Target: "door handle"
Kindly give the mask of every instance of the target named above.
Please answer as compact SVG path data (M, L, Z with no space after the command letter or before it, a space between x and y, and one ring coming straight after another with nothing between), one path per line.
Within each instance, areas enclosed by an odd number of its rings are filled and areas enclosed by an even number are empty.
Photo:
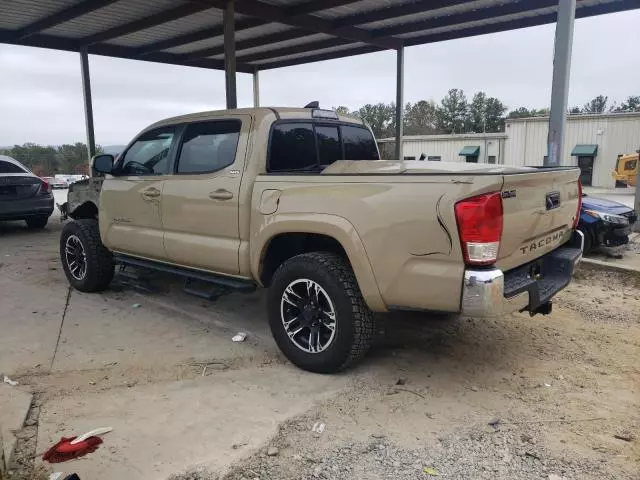
M152 200L156 198L160 197L161 193L158 189L152 188L148 188L150 189L145 190L141 193L142 197L147 200Z
M209 198L216 200L228 200L233 198L233 193L227 190L223 189L219 189L209 193Z

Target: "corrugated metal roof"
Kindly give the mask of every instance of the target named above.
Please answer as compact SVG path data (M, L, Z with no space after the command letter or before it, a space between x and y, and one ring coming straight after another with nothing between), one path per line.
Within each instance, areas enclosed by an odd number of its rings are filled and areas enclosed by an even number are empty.
M558 0L237 0L236 7L238 70L243 71L291 65L426 43L489 33L553 22ZM0 42L76 51L87 45L90 53L222 69L223 60L222 12L225 2L220 0L0 0ZM579 0L576 12L577 18L640 8L640 0Z
M253 63L259 65L272 62L277 62L283 60L301 59L311 55L315 55L325 53L337 53L351 48L364 46L367 44L361 43L354 43L350 44L344 45L338 47L328 48L316 50L306 53L297 54L280 57L271 58L267 60L260 60Z
M113 40L109 42L113 44L133 47L162 40L187 33L209 27L222 24L222 11L217 9L211 9L200 12L150 28L133 33ZM240 18L243 16L236 16Z
M186 2L173 0L154 0L151 2L147 0L122 0L115 3L59 25L44 31L41 33L70 38L80 38L91 35L136 20L137 20Z
M21 28L37 20L52 14L67 6L75 4L77 0L61 0L54 2L43 0L27 0L13 1L1 0L0 10L0 28L13 30Z

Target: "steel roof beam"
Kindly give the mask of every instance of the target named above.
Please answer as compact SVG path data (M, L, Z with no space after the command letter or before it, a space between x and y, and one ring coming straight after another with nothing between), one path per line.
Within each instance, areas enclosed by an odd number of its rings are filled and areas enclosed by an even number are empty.
M164 50L195 42L218 37L223 35L223 24L215 26L181 35L136 48L139 55L145 55L152 52ZM250 18L248 19L237 20L235 28L236 32L263 25L267 23L259 19Z
M200 3L188 3L124 24L109 29L92 35L87 36L78 40L81 45L87 46L99 43L150 28L212 8L213 7Z
M339 28L345 25L355 25L366 23L372 19L379 19L379 15L386 14L392 16L399 16L436 9L461 3L465 3L470 0L431 0L412 3L361 14L356 14L330 21L332 25ZM308 31L304 29L297 29L275 34L269 37L246 39L241 46L238 42L237 51L241 50L304 37L308 35ZM318 41L318 45L306 43L310 48L305 49L300 46L293 47L296 54L328 47L323 45L335 46L353 43L343 39L329 45L327 40ZM222 54L221 46L195 51L190 53L188 58L208 57ZM275 57L280 55L269 55L265 52L261 52L258 57L249 61L257 60L261 58ZM371 30L371 37L380 37L384 36L377 30ZM240 52L239 57L243 55Z
M265 21L280 23L318 33L322 33L352 41L367 43L378 47L396 49L403 45L403 40L395 38L373 38L369 31L351 26L346 26L337 28L333 26L332 21L311 15L291 15L283 8L256 0L240 0L236 6L236 12L241 14L259 18ZM192 0L201 4L205 2L213 7L223 8L226 0Z
M489 18L521 13L534 10L558 6L558 0L522 0L516 3L507 4L444 16L431 18L415 22L407 23L395 26L386 27L374 30L374 35L381 36L394 35L422 31L459 24L481 20Z
M405 39L406 45L411 46L433 43L449 40L506 31L552 23L556 21L557 13L553 13L479 26L472 27ZM376 52L383 49L367 47L355 47L350 49L333 52L327 52L320 54L314 54L310 52L306 56L293 59L284 59L263 63L254 67L260 70L273 69L320 61ZM580 1L576 10L576 18L584 18L588 17L640 8L640 0L622 0L615 2L580 7ZM246 62L246 57L238 57L241 61Z
M138 49L140 55L145 55L151 52L163 50L180 46L216 37L223 36L223 25L215 26L181 35L143 46ZM289 15L302 15L346 5L361 0L309 0L309 1L289 7L286 10ZM243 30L268 24L270 22L255 18L237 20L235 28L236 32ZM197 52L204 52L197 57L206 57L224 53L223 47L214 47L213 53L207 53L212 49L205 49ZM305 30L298 30L298 36L303 36L309 33ZM239 50L242 41L237 42ZM264 44L264 42L258 42L258 46ZM282 41L275 39L271 41ZM256 39L251 39L251 41L256 41ZM189 56L193 56L190 52Z
M51 28L59 24L72 20L78 17L112 4L118 0L86 0L80 3L69 7L34 22L13 32L13 37L17 40L23 39L47 29Z

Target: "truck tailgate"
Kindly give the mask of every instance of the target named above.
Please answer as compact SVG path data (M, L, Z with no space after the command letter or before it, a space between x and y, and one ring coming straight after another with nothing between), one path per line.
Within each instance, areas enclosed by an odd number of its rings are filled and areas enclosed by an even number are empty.
M504 181L502 189L503 219L503 232L498 257L497 266L506 271L533 260L553 250L570 239L573 224L576 217L579 203L579 169L543 169L530 173L504 175Z

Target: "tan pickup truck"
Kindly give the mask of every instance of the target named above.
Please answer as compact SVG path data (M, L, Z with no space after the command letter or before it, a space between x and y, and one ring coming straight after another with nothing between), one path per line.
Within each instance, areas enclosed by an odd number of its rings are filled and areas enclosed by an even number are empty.
M268 318L275 340L286 356L299 367L316 372L334 372L365 355L374 335L374 313L401 310L455 312L470 316L496 316L515 311L551 313L551 298L568 283L582 252L582 237L575 230L581 195L577 168L544 168L420 161L381 161L374 137L360 121L321 109L257 108L202 113L168 119L152 125L137 136L116 160L109 154L93 158L93 171L106 175L72 185L65 211L73 220L65 225L59 245L68 282L81 291L99 291L108 288L116 264L166 271L187 277L189 285L199 282L238 290L268 287Z

